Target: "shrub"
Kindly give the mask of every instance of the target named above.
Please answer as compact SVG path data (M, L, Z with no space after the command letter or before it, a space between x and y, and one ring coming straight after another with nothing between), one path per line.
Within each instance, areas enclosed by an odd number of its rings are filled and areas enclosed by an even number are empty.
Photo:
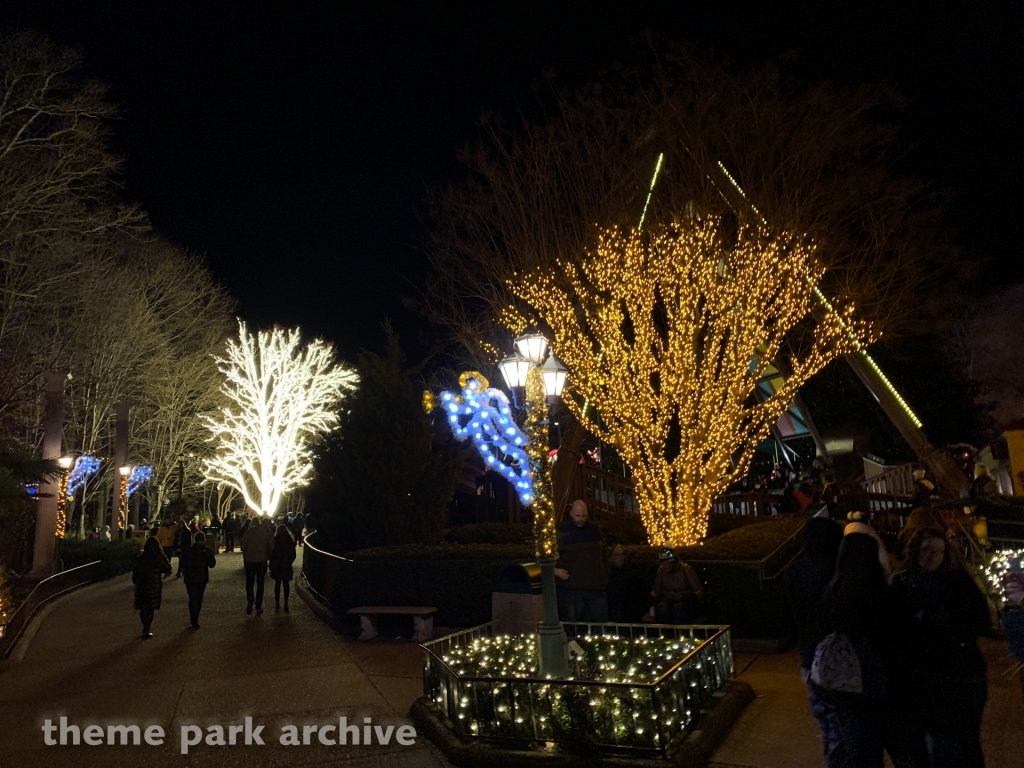
M131 571L134 559L141 550L145 542L145 538L134 538L123 541L109 542L97 540L66 540L61 543L61 555L65 568L68 569L96 561L100 563L93 575L93 581L102 581Z
M444 542L454 544L521 544L529 542L533 537L532 526L528 524L510 524L490 522L464 525L448 529L444 534Z

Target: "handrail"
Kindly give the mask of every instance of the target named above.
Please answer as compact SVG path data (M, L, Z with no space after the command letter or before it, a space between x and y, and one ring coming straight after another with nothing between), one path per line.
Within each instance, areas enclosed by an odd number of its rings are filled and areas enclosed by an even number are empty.
M313 538L317 531L312 531L303 537L303 544L306 549L306 553L303 557L301 574L307 588L319 601L325 604L330 604L330 595L333 590L333 581L335 573L324 574L325 564L329 564L329 568L336 570L341 563L352 563L352 560L321 549L311 543ZM316 557L309 557L308 553L315 553Z
M62 572L41 581L36 585L8 622L0 627L0 659L6 659L10 654L39 607L54 598L92 582L92 572L102 561L95 561Z

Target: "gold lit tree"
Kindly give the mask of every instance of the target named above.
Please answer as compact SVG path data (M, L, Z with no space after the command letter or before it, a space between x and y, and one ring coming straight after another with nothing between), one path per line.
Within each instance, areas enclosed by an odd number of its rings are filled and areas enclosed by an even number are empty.
M587 429L615 447L632 470L641 515L652 545L688 546L705 537L710 506L729 484L745 476L757 444L789 405L800 387L833 359L871 341L871 327L853 319L852 304L812 319L813 289L823 274L813 244L790 234L771 235L758 227L742 227L730 239L717 216L707 216L644 230L613 228L602 230L587 257L508 284L521 303L504 318L514 328L538 321L552 330L554 350L570 369L572 393L564 401ZM789 370L784 386L765 400L758 396L757 383L773 361L785 361Z

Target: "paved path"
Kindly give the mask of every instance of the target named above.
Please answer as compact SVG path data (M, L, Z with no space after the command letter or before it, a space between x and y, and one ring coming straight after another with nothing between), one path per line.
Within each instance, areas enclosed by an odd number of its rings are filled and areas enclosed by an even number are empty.
M804 686L799 676L799 657L796 651L784 654L755 656L738 654L735 661L738 677L754 687L757 697L747 708L713 756L709 768L819 768L823 765L818 729L810 713ZM1006 768L1024 766L1024 698L1019 680L1016 676L1008 677L1005 672L1013 665L1001 641L982 639L981 646L988 665L989 695L983 722L982 739L986 763L991 768Z
M294 593L290 613L274 613L271 579L263 617L245 615L244 574L240 554L221 554L211 575L198 631L190 629L184 585L173 578L165 582L162 607L153 623L154 638L142 642L137 614L132 610L133 588L127 576L85 588L59 601L41 623L19 663L0 675L0 767L43 766L74 767L131 765L149 768L167 767L344 765L353 768L439 768L450 764L423 738L413 746L319 745L284 747L277 744L280 724L336 724L340 715L362 725L364 716L383 726L409 724L406 714L422 688L419 647L412 643L359 643L340 637L322 623ZM163 746L44 746L41 724L62 715L75 723L160 725L170 735ZM264 726L264 746L198 746L181 755L178 735L181 724L239 724L246 715Z
M0 768L27 766L82 768L129 765L133 768L202 768L218 766L344 766L348 768L451 768L442 755L424 739L411 746L320 746L279 746L280 725L335 724L340 715L357 724L369 716L377 726L404 725L410 704L421 692L420 648L411 642L360 642L334 634L294 594L290 614L274 613L272 590L263 617L245 616L244 579L240 555L219 555L206 598L199 631L189 629L186 594L180 581L165 582L163 609L156 614L153 640L140 641L137 614L131 610L133 589L127 576L89 587L58 601L23 646L24 659L0 674ZM737 670L758 694L711 760L714 768L816 768L822 765L816 726L809 713L795 652L781 655L737 655ZM988 762L993 768L1024 765L1024 709L1019 682L1002 674L1010 663L1000 643L990 640L982 644L989 663L990 695L982 734ZM63 715L79 725L159 724L169 735L164 746L44 746L42 720ZM182 756L178 731L183 724L236 724L246 716L263 725L265 746L196 746Z

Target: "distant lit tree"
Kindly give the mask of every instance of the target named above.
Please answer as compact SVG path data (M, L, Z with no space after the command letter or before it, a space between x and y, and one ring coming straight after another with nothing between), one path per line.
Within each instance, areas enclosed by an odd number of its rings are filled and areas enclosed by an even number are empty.
M216 451L214 457L205 461L205 475L210 482L236 488L249 508L262 515L272 516L276 513L284 495L306 483L312 471L310 444L312 439L336 426L339 403L357 383L357 373L336 361L333 347L318 338L304 345L299 329L260 331L253 336L240 321L238 339L229 339L225 357L216 359L225 378L222 391L231 403L214 416L205 417Z
M589 431L614 446L632 470L642 518L652 544L663 546L692 546L705 536L710 507L727 486L745 476L759 440L763 440L803 384L835 358L871 341L868 325L854 320L851 304L808 323L814 304L813 289L824 274L811 244L791 235L772 236L758 228L743 227L731 237L716 217L681 220L643 232L630 228L601 230L596 247L584 259L510 283L522 309L507 312L505 323L516 331L535 323L552 331L554 352L570 367L571 391L563 401ZM782 388L766 396L757 389L771 364L786 361L788 374Z

